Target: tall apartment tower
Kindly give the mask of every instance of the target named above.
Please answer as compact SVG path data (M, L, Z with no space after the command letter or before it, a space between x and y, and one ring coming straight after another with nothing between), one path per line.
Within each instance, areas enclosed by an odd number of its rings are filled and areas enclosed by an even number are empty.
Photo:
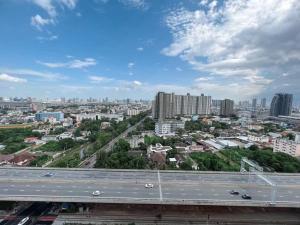
M200 96L192 96L188 93L187 95L175 95L174 93L170 93L158 92L152 105L152 115L154 119L162 120L175 118L177 116L194 115L198 114L199 115L205 115L210 114L211 102L211 96L204 96L203 94Z
M233 111L234 105L234 101L229 99L226 99L221 101L220 111L220 115L225 116L229 116L233 114L235 112Z
M254 111L257 107L257 100L258 99L254 98L252 100L252 108Z
M293 96L292 94L281 93L277 93L273 98L271 104L270 112L270 116L274 116L276 117L280 115L287 116L291 115L292 110L292 106Z
M261 106L262 108L266 108L266 98L262 98L261 101Z

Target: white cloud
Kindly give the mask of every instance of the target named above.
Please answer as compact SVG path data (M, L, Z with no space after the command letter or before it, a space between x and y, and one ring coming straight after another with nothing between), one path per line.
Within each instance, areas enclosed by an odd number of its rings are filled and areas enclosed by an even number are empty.
M299 74L300 66L300 2L297 0L288 0L284 1L280 0L238 0L236 1L201 1L201 7L197 10L191 11L181 8L172 12L166 19L166 23L170 30L173 36L173 41L168 47L163 49L162 53L168 56L178 56L192 65L194 69L213 75L219 76L223 82L230 85L232 78L235 84L240 85L245 88L249 85L257 91L266 92L279 82L278 77L281 77L280 82L285 81L290 84L291 76L284 78L287 70L289 75L294 75L293 82L300 82ZM223 90L225 95L229 92L234 93L233 88ZM215 87L222 89L221 84L215 84ZM246 91L240 93L246 95Z
M61 74L57 73L53 73L49 72L39 71L28 69L14 69L0 68L0 72L2 73L6 73L21 76L31 76L43 78L49 80L67 79L67 77Z
M51 0L32 0L33 3L40 7L48 13L50 17L55 17L57 15L56 10L53 4L53 1Z
M41 30L44 25L54 24L54 20L52 19L45 19L38 14L32 17L31 18L31 25L38 29L39 30Z
M41 41L41 42L44 41L50 41L57 40L58 39L58 35L53 35L49 36L39 36L35 38Z
M47 62L37 61L37 63L38 63L45 66L52 68L63 68L61 67L69 68L73 68L80 69L85 68L96 65L97 63L97 61L95 59L91 58L86 58L82 60L78 59L76 59L66 62L57 62L51 63L53 62Z
M133 68L135 65L135 63L131 62L128 63L128 68Z
M132 82L134 83L133 84L136 86L141 86L142 84L142 82L136 80Z
M179 67L176 67L175 69L180 72L183 70Z
M134 8L138 9L147 10L149 8L149 4L145 2L147 1L144 0L119 0L119 2L120 2L125 5L125 6Z
M86 86L70 85L60 85L61 89L61 91L65 93L70 93L68 92L75 93L73 92L80 94L87 91L91 90L94 88L91 86Z
M137 51L143 51L145 49L143 47L139 47L138 46Z
M56 19L58 15L57 10L57 6L59 6L62 8L66 8L72 10L76 7L77 1L78 0L31 0L32 3L38 6L44 10L48 13L49 18L44 18L38 14L34 16L31 17L31 25L35 27L39 30L42 30L42 27L50 24L55 25L57 19Z
M90 76L88 77L91 82L94 83L98 83L110 81L114 80L112 78L108 78L103 76Z
M208 81L214 79L211 77L200 77L194 80L197 82L202 81Z
M13 76L3 73L1 74L0 75L0 81L4 81L18 83L24 83L28 81L25 79Z

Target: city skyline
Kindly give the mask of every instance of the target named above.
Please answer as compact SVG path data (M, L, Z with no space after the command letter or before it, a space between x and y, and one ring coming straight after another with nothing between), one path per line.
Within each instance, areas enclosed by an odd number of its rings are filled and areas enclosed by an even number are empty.
M299 54L297 50L299 46L299 17L294 16L300 3L294 0L286 1L241 1L234 3L227 1L171 1L123 0L117 1L43 0L31 0L29 1L6 1L0 3L0 25L3 34L0 38L0 47L5 54L0 55L0 96L6 97L15 96L27 96L48 98L71 97L83 97L135 98L152 99L158 91L197 95L204 93L215 99L231 98L236 101L266 96L269 102L275 93L284 92L293 94L295 103L299 103L297 84L299 84ZM20 29L10 29L17 26Z

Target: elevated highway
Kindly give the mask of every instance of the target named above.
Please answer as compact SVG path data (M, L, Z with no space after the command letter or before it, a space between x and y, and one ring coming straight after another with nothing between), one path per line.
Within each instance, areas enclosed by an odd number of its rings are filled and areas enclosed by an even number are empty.
M251 175L238 173L216 172L170 171L138 170L118 170L96 169L62 169L40 168L1 168L0 169L0 201L36 201L59 202L107 203L151 204L201 205L240 206L283 207L291 207L300 208L300 174L268 174L266 175L276 183L276 195L275 204L271 204L271 188L262 180L257 177ZM249 193L252 197L251 201L240 198L243 193ZM99 196L93 196L92 191L99 190L103 193ZM232 195L228 192L232 190L240 191L240 195ZM153 188L144 188L147 183L153 184ZM50 172L52 176L44 176Z

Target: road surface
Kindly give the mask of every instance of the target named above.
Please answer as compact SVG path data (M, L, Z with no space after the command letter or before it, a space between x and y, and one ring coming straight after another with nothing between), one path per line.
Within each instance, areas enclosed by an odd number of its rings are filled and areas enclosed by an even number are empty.
M0 200L31 201L72 202L118 203L166 204L209 205L230 205L253 206L266 206L270 205L271 199L271 187L262 180L254 175L250 177L250 183L248 174L217 172L159 171L149 170L114 170L80 169L12 168L0 168ZM269 174L269 179L276 183L276 201L274 206L300 207L300 174ZM253 196L251 200L243 200L240 195L236 196L228 193L232 190L238 190L240 194L247 193ZM96 197L91 194L96 190L103 192L100 196ZM153 184L154 188L144 188L147 183ZM44 177L49 171L54 175L50 177Z

